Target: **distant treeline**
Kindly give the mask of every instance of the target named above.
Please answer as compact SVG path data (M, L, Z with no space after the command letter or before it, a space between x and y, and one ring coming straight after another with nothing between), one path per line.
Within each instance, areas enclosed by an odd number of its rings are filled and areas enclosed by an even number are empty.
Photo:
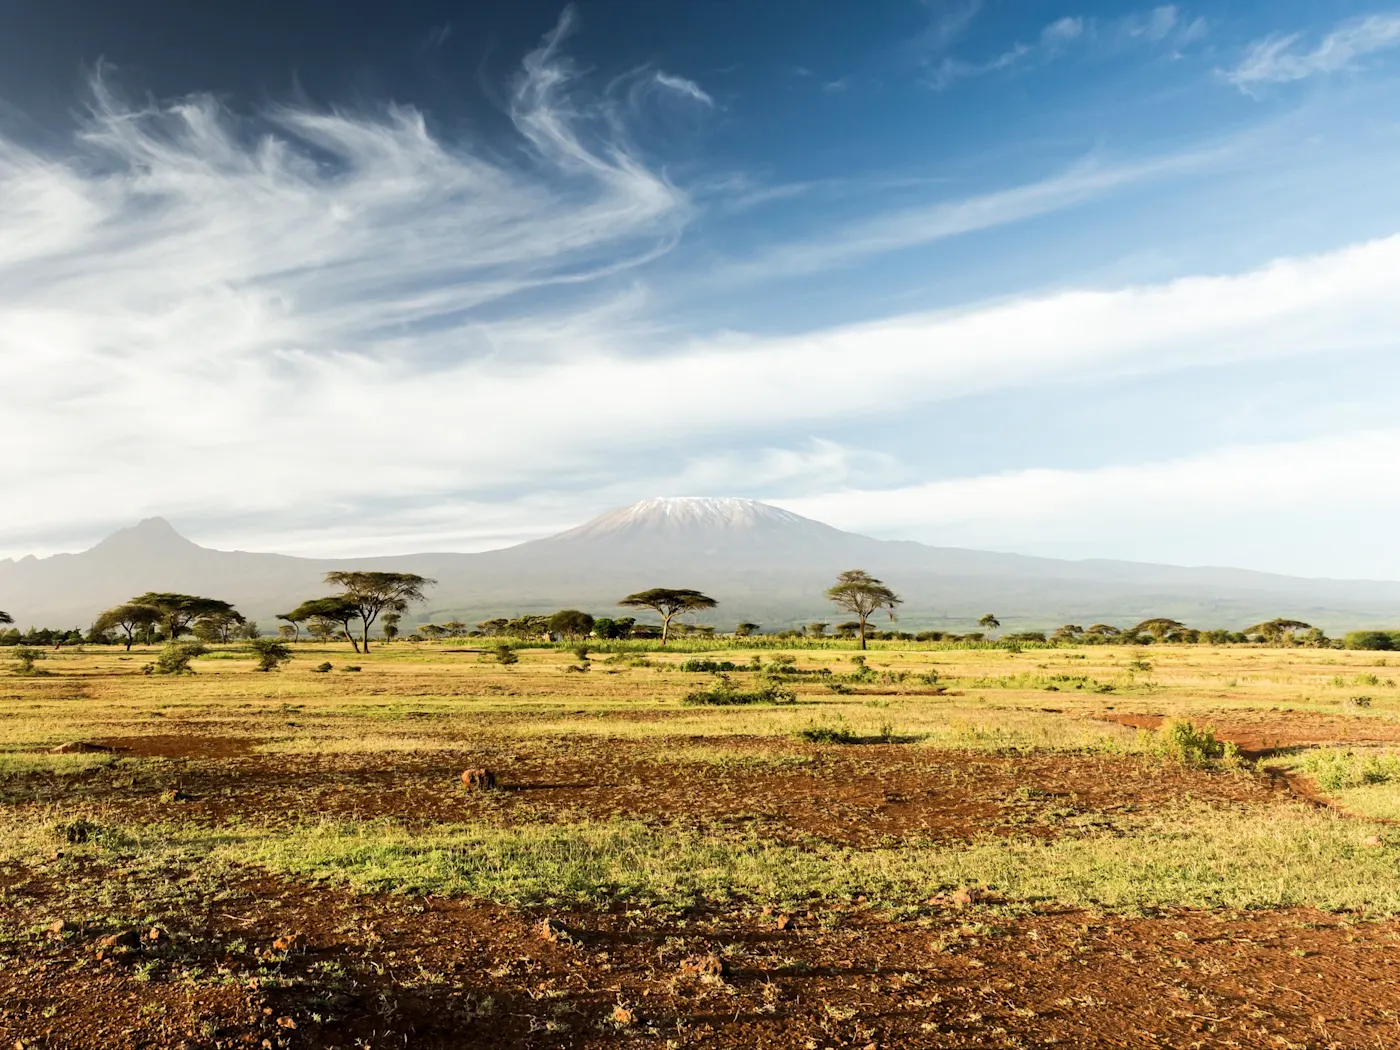
M496 644L658 641L663 646L673 636L695 641L815 644L845 640L907 642L948 644L1049 645L1255 644L1298 647L1400 650L1400 631L1368 630L1352 631L1340 640L1305 622L1279 617L1240 630L1195 628L1169 617L1151 617L1132 626L1065 624L1050 632L1022 631L997 635L1002 623L990 612L977 619L978 630L969 632L880 630L870 622L877 613L885 613L892 624L903 600L879 580L860 569L841 572L824 596L851 619L764 631L761 624L741 621L728 632L682 619L715 609L718 602L696 590L658 587L624 597L618 605L655 613L660 624L640 623L636 617L596 617L582 610L566 609L550 614L491 618L472 625L459 621L421 624L405 636L411 643L434 642L449 638L490 638ZM50 628L0 631L0 645L55 646L78 644L147 644L176 642L187 633L206 643L259 642L260 625L244 617L228 602L195 595L149 592L102 613L88 631ZM278 614L278 635L285 642L299 641L303 627L319 643L343 638L360 651L368 651L374 626L385 643L402 637L400 623L410 604L422 602L433 581L413 574L370 572L331 572L325 581L339 593L308 599L289 612ZM14 621L0 611L0 628Z

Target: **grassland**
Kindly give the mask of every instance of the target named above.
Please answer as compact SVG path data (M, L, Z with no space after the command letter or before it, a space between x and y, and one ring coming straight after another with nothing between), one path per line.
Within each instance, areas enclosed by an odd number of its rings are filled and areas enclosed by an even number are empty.
M213 653L182 678L142 674L149 652L51 651L38 676L0 674L0 969L5 1039L69 1046L531 1046L1084 1046L1161 1045L1379 1046L1394 1038L1400 1002L1367 989L1393 980L1400 911L1400 673L1381 653L1244 647L874 648L735 649L692 653L619 646L584 661L564 650L524 650L510 667L472 651L404 644L363 655L304 644L286 670L264 675L236 648ZM1158 728L1170 718L1210 725L1237 749L1172 754ZM457 777L468 766L494 770L497 789L469 792ZM739 665L723 676L681 669L698 655ZM715 691L780 702L699 703Z

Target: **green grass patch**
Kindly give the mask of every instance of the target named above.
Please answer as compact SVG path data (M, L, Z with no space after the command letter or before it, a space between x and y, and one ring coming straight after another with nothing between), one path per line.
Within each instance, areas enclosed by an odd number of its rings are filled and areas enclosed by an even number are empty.
M791 902L847 899L856 892L889 906L917 905L931 896L961 885L983 885L1023 904L1054 904L1133 914L1171 908L1279 908L1362 909L1391 915L1400 912L1396 846L1366 847L1363 838L1384 828L1291 804L1221 810L1200 806L1072 830L1056 840L984 838L965 846L855 849L815 841L789 847L751 834L734 836L624 821L498 826L483 822L425 828L384 822L229 828L100 826L70 848L126 865L253 866L298 879L346 886L358 891L462 896L513 905L641 903L680 907L699 901ZM67 825L15 821L0 827L0 854L11 856L51 849Z

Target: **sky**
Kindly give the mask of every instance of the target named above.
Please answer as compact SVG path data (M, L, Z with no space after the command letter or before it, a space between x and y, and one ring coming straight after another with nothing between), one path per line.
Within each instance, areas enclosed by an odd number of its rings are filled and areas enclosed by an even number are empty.
M160 514L205 546L329 556L486 549L561 531L607 509L656 495L749 496L870 536L1053 556L1247 567L1310 576L1400 579L1400 63L1400 6L1339 0L1218 0L1160 5L1062 0L580 0L576 4L290 0L195 5L179 0L0 0L0 492L0 557L81 549L141 518Z

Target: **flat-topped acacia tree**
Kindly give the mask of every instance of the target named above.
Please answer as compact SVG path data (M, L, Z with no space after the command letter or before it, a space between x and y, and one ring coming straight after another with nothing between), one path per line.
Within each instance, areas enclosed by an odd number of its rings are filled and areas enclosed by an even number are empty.
M390 612L403 614L411 603L425 601L425 589L436 584L435 580L417 574L363 571L331 571L324 576L325 583L344 589L337 597L356 606L362 625L362 642L364 651L368 653L370 645L370 628L382 612Z
M151 606L159 611L161 624L166 632L166 640L173 642L188 630L192 622L199 618L237 615L232 603L206 597L167 592L148 592L140 596L133 598L129 604Z
M840 608L856 616L861 650L866 649L866 642L868 619L873 613L881 609L887 609L891 622L895 619L894 609L903 601L890 588L864 570L849 570L839 573L837 583L826 591L826 597Z
M100 614L93 626L93 634L104 634L110 630L119 628L125 635L125 648L129 652L133 645L136 632L141 628L154 626L162 620L162 613L157 607L132 602L119 605Z
M359 606L344 596L330 596L308 600L302 603L295 609L277 617L294 624L310 621L313 637L326 633L319 629L325 625L335 624L343 628L345 635L357 652L361 651L350 628L351 622L359 618Z
M618 604L625 607L650 609L658 613L662 620L661 645L665 645L668 639L671 620L675 615L717 607L718 602L695 589L653 588L646 591L635 593L621 600Z

